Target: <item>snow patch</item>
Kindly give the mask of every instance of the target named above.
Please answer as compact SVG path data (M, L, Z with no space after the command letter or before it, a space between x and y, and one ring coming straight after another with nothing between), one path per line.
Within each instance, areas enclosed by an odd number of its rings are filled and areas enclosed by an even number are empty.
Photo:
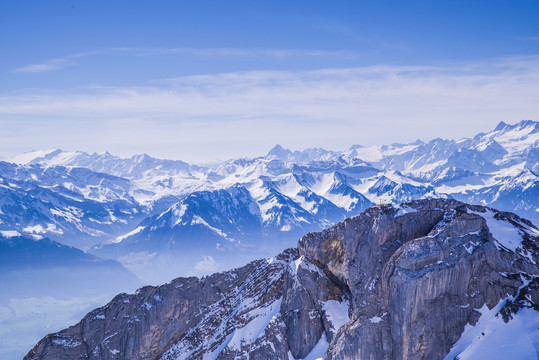
M146 228L145 226L140 226L128 233L117 237L116 238L109 241L105 244L119 243L125 239L140 232Z
M349 303L347 300L340 302L333 300L327 300L322 309L329 320L333 326L336 333L343 325L349 322Z
M327 336L325 332L323 332L318 342L317 343L306 357L302 359L296 359L299 360L321 360L323 357L328 348L329 344L327 338Z
M235 330L231 339L227 346L229 348L235 350L241 350L242 345L254 343L261 335L267 327L274 316L276 316L279 312L282 299L280 299L275 301L266 307L254 309L244 316L252 319L243 327Z
M485 304L479 311L482 315L475 326L467 324L460 338L453 346L450 352L443 360L452 360L458 357L459 360L485 359L494 360L519 359L536 359L539 349L539 312L532 309L520 309L507 324L497 313L506 302L503 300L490 310Z
M522 237L520 233L520 230L508 222L504 220L498 220L494 217L495 213L491 211L487 211L484 213L476 212L472 212L482 217L486 220L488 227L493 237L496 241L496 246L500 249L510 250L515 253L517 248L521 247Z
M52 341L54 345L72 348L82 345L83 344L79 341L72 339L63 338L61 339L53 339Z
M24 228L23 227L23 232L35 234L41 234L50 233L59 234L59 235L63 234L63 230L57 228L55 224L47 224L45 229L42 225L28 226Z
M403 206L398 206L396 207L398 210L394 217L396 217L394 218L400 217L406 214L414 213L418 212L418 210L402 205Z
M369 319L371 323L372 323L376 324L381 322L383 319L383 318L386 314L385 312L381 317L377 316L372 317Z

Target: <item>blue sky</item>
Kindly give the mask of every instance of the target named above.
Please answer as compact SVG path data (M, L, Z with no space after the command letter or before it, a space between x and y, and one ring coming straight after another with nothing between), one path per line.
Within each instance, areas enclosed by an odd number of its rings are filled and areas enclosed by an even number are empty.
M539 1L161 1L20 1L0 1L0 45L4 56L0 56L0 155L10 155L38 148L60 147L68 150L109 151L123 156L144 152L156 156L196 161L263 154L275 143L295 149L318 146L341 150L355 143L367 145L443 137L457 138L493 128L498 121L515 122L525 118L539 119Z

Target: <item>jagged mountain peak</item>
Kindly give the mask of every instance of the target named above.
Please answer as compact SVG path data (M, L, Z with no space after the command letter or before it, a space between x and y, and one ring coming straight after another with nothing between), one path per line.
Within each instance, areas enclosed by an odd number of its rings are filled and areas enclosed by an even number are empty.
M529 120L523 120L514 124L508 124L501 122L492 132L484 135L490 136L496 138L508 133L512 133L516 132L520 138L521 137L537 133L539 130L539 121Z
M522 120L514 124L508 124L502 121L498 124L494 130L495 131L510 131L516 129L521 129L531 127L535 129L533 130L536 130L539 123L539 121L536 121L528 119L529 120Z
M293 154L291 153L293 152L288 149L283 148L281 145L277 144L267 153L266 157L269 158L285 159L288 155Z
M504 129L509 125L503 121L500 121L496 127L495 127L494 131L499 131Z

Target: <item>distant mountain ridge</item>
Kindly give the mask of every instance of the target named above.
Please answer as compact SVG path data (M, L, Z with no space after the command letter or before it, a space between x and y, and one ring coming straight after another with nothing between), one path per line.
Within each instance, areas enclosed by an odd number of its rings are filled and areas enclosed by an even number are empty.
M429 141L366 147L355 145L344 151L333 151L317 148L294 152L277 145L261 158L229 160L213 167L198 166L175 160L159 160L143 154L124 159L106 153L94 154L56 150L37 151L11 158L0 164L0 190L6 194L0 208L0 230L14 230L29 234L47 236L57 241L88 249L101 256L118 259L133 271L153 282L160 282L180 274L195 273L196 264L209 260L216 270L238 265L252 258L271 255L292 244L305 232L318 231L376 204L397 203L423 198L442 197L509 210L539 223L539 122L526 120L510 126L502 122L492 131L461 140L434 139ZM33 216L14 216L16 204L21 204ZM170 258L183 258L180 265L170 266ZM155 274L148 275L149 264L154 264ZM40 195L30 201L33 192ZM188 255L185 248L194 251Z
M22 236L14 231L0 231L0 270L2 274L0 278L0 286L4 295L12 297L35 297L46 296L60 298L100 296L105 293L115 293L119 289L134 289L142 284L140 280L116 261L100 259L75 248L61 244L46 238L38 240Z

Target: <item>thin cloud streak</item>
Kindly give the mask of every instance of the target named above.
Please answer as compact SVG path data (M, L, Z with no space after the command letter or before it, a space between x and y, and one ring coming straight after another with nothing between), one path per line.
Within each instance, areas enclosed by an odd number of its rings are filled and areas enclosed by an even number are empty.
M47 72L61 69L73 64L75 59L82 58L98 54L100 51L92 51L88 52L84 52L72 54L64 57L52 59L39 64L31 64L14 69L10 72L19 73L34 73Z
M262 57L285 58L298 57L321 58L332 57L337 58L352 59L362 56L362 53L358 52L343 50L336 50L332 51L308 49L299 50L295 49L265 49L233 48L176 48L154 47L141 48L133 47L111 47L88 52L72 54L64 57L47 60L42 63L26 65L12 70L12 72L19 73L32 73L47 72L61 69L74 63L74 59L100 55L103 56L117 54L126 54L144 56L154 56L183 55L199 57L217 57L221 58L232 57Z
M36 73L47 72L57 70L65 66L69 62L65 59L54 59L41 64L32 64L21 67L13 70L12 72L27 73Z
M539 80L539 57L521 57L476 64L445 66L380 66L295 72L279 71L257 71L181 77L163 81L161 86L124 88L97 88L45 95L29 94L14 96L0 96L0 124L6 137L12 132L20 132L21 128L34 129L24 141L30 144L40 143L39 136L57 141L44 147L61 147L67 137L76 146L100 147L120 153L144 151L194 161L208 161L216 158L258 155L277 142L296 148L316 146L344 148L354 143L369 145L436 137L457 138L488 130L497 122L539 118L539 105L536 100Z

